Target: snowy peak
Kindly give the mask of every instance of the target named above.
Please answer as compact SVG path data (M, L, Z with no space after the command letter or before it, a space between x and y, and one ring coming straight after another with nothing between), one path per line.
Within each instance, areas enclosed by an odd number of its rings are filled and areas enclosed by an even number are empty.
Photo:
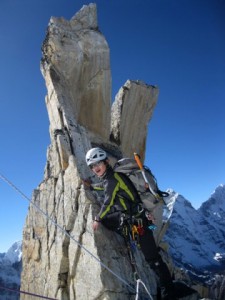
M211 217L215 219L216 220L222 221L225 220L225 185L221 184L215 190L207 201L203 203L199 209L200 212L207 217Z
M22 243L21 241L19 242L15 242L9 249L6 253L0 253L0 282L2 287L5 287L9 289L16 289L18 290L20 286L20 276L22 268L22 262L21 258L22 252L21 246L22 248ZM11 293L4 289L0 289L0 299L6 299L15 300L19 299L17 293L15 296Z
M14 243L13 244L10 248L9 248L7 252L3 254L1 254L0 258L0 262L2 262L12 264L20 261L22 256L22 241L18 241Z
M198 212L194 209L190 202L187 200L181 195L177 194L176 200L173 213L172 216L174 221L175 218L176 220L177 225L179 225L183 227L186 226L186 228L192 231L195 226L196 222L199 217L199 216Z
M177 194L176 200L170 221L170 225L165 237L170 246L170 253L178 266L191 266L196 269L207 270L211 268L222 268L225 254L225 234L224 230L225 220L225 185L219 185L207 201L203 203L201 207L197 210L191 205L191 203L182 196ZM168 190L174 194L175 192L171 190Z

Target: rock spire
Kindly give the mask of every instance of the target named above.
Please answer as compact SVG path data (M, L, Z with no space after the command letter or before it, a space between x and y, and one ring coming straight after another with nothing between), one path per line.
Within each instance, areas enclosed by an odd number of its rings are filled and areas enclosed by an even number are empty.
M33 192L32 201L35 205L30 205L23 232L23 265L21 290L51 298L66 300L83 299L106 299L125 300L131 299L132 288L134 283L132 269L121 237L114 233L102 227L97 233L93 233L91 225L94 217L99 208L98 203L92 194L84 189L81 179L93 176L85 164L85 153L92 147L97 145L103 147L108 153L112 160L124 156L132 156L134 151L140 153L144 160L145 152L147 126L157 101L158 92L157 88L139 81L128 80L119 91L111 109L111 77L109 51L109 47L103 35L99 30L97 20L96 4L85 6L70 20L52 17L49 23L47 33L42 48L41 70L47 86L46 104L50 123L49 129L51 142L47 152L47 159L43 180ZM140 274L148 288L154 292L156 288L155 277L143 258L141 253L137 257ZM28 295L21 295L21 299L30 299ZM45 214L41 213L35 206L39 207Z

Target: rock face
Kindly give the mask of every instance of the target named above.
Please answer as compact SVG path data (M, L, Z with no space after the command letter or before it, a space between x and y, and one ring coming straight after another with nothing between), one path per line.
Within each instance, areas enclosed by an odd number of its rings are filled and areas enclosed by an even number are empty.
M128 157L132 157L134 152L138 152L144 159L145 150L145 146L147 131L147 126L151 115L155 106L158 95L158 89L147 85L139 81L129 81L129 79L121 89L120 89L112 106L111 135L111 140L112 140L121 147L122 152L128 156Z
M111 78L109 52L109 48L103 35L98 29L96 7L93 3L84 7L69 21L62 18L50 18L47 35L42 47L43 55L41 63L41 70L46 82L47 90L46 102L50 123L50 131L51 143L48 149L46 166L43 180L33 193L32 201L24 228L23 237L23 268L21 282L21 290L40 295L57 299L110 299L121 300L132 299L130 295L135 293L135 283L133 279L132 269L123 240L120 236L102 227L96 234L92 229L92 221L99 208L98 202L92 193L83 189L81 178L91 177L95 181L85 162L85 153L92 147L97 145L103 147L108 153L111 160L125 156L132 156L134 151L140 153L144 159L147 127L157 100L158 91L156 87L147 85L141 82L128 80L117 95L111 111ZM156 284L154 276L140 252L136 255L140 276L152 294L156 293ZM28 295L23 294L20 299L30 299Z

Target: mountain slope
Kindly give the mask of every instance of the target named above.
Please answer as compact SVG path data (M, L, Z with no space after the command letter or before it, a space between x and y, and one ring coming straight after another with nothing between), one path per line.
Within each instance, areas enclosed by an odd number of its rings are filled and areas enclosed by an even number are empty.
M22 263L21 259L22 251L22 243L21 241L19 242L15 242L9 249L6 253L1 253L0 256L0 299L3 300L8 299L12 300L16 300L20 298L19 297L18 293L13 293L6 290L3 288L6 288L18 290L20 286L20 276L22 268Z
M170 221L170 225L165 237L165 240L169 243L170 249L170 253L176 265L189 269L202 270L202 271L215 269L219 270L224 268L223 259L225 251L225 235L224 231L225 215L225 185L220 185L206 202L205 201L198 210L194 209L190 202L182 196L177 194L173 212ZM175 195L175 191L169 190L169 193Z

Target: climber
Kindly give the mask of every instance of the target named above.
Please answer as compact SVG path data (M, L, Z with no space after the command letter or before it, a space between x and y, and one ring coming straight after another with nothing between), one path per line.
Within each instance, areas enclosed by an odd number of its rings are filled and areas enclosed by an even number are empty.
M86 162L95 175L103 181L99 184L92 184L85 180L83 181L86 186L91 189L100 188L104 189L104 201L99 212L93 222L93 230L97 230L101 224L113 231L120 232L121 224L121 216L125 215L129 218L136 215L139 212L140 200L139 196L133 184L127 176L123 174L115 172L113 170L109 163L109 160L105 151L100 148L91 148L86 155ZM161 299L168 300L166 299L175 300L173 292L173 282L168 267L161 257L155 242L152 230L148 229L149 221L146 216L144 209L138 217L142 219L143 229L143 234L139 236L139 243L146 260L159 278L159 283Z

